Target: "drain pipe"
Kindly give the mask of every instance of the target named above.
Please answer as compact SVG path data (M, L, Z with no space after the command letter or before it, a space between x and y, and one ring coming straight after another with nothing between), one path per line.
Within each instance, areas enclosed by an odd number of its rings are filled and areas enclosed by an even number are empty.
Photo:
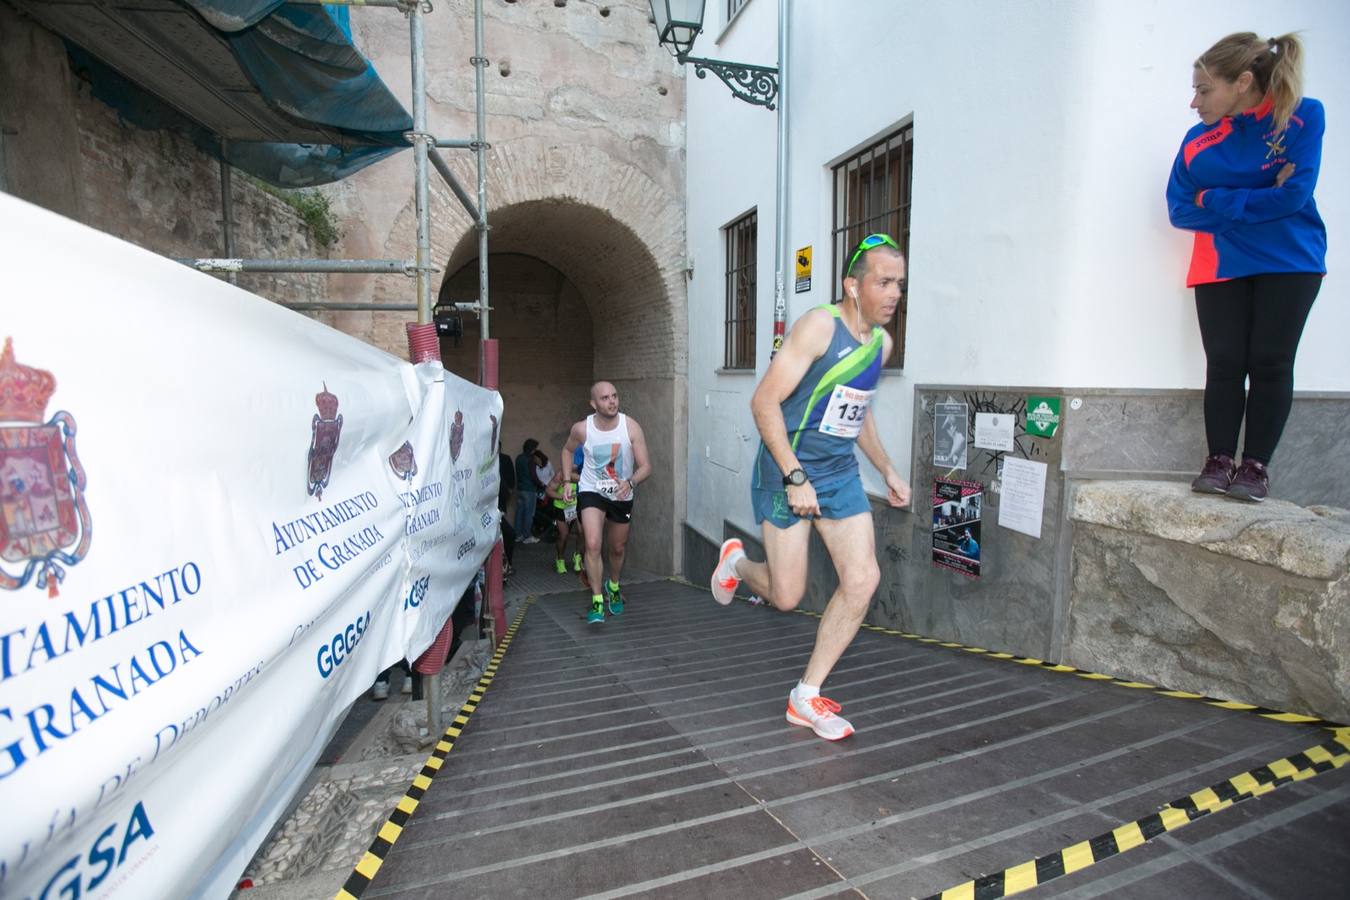
M779 0L778 25L778 77L779 91L777 101L776 215L775 220L775 290L772 349L770 359L781 349L784 340L787 314L786 305L786 263L792 256L788 235L789 196L788 187L788 131L790 102L789 79L789 0Z

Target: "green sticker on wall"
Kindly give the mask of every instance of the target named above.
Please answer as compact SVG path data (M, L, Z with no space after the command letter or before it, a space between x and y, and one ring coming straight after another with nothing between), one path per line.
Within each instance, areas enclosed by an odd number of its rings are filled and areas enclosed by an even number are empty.
M1033 437L1049 438L1054 436L1060 424L1061 399L1057 397L1038 397L1032 396L1027 399L1026 432Z

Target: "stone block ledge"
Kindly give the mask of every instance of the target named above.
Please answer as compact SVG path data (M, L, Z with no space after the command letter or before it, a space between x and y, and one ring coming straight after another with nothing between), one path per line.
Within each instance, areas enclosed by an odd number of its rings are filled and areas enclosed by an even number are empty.
M1218 554L1276 568L1293 575L1325 581L1339 581L1350 569L1350 511L1324 506L1303 507L1277 499L1248 503L1219 496L1195 494L1183 483L1138 480L1089 482L1077 487L1070 516L1075 523L1097 525L1203 548Z
M1187 484L1147 481L1091 482L1077 488L1073 503L1071 591L1064 660L1077 667L1188 691L1346 722L1350 718L1350 512L1328 508L1305 509L1277 499L1255 504L1191 493Z

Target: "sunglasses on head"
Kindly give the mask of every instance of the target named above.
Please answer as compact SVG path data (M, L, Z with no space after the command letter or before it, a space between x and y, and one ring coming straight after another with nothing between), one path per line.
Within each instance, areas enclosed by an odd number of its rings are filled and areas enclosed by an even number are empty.
M858 244L849 261L848 265L845 269L845 277L851 271L858 258L867 251L883 245L887 245L899 251L900 247L895 240L885 233L876 233L864 237Z

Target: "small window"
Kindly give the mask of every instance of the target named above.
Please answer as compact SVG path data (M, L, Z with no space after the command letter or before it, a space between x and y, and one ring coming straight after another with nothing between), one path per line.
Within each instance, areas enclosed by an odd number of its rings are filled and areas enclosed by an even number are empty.
M909 262L909 247L913 157L913 125L909 124L882 139L834 167L834 208L832 237L834 257L833 279L839 279L848 254L862 238L871 233L884 232L895 238ZM887 368L903 368L904 358L908 295L902 295L896 314L888 328L894 341L895 349ZM842 283L834 281L834 298L842 300Z
M730 369L754 369L755 363L756 285L757 231L757 212L753 211L724 228L726 239L726 258L725 287L726 295L724 367Z
M726 0L726 15L724 22L729 23L736 14L749 0Z

